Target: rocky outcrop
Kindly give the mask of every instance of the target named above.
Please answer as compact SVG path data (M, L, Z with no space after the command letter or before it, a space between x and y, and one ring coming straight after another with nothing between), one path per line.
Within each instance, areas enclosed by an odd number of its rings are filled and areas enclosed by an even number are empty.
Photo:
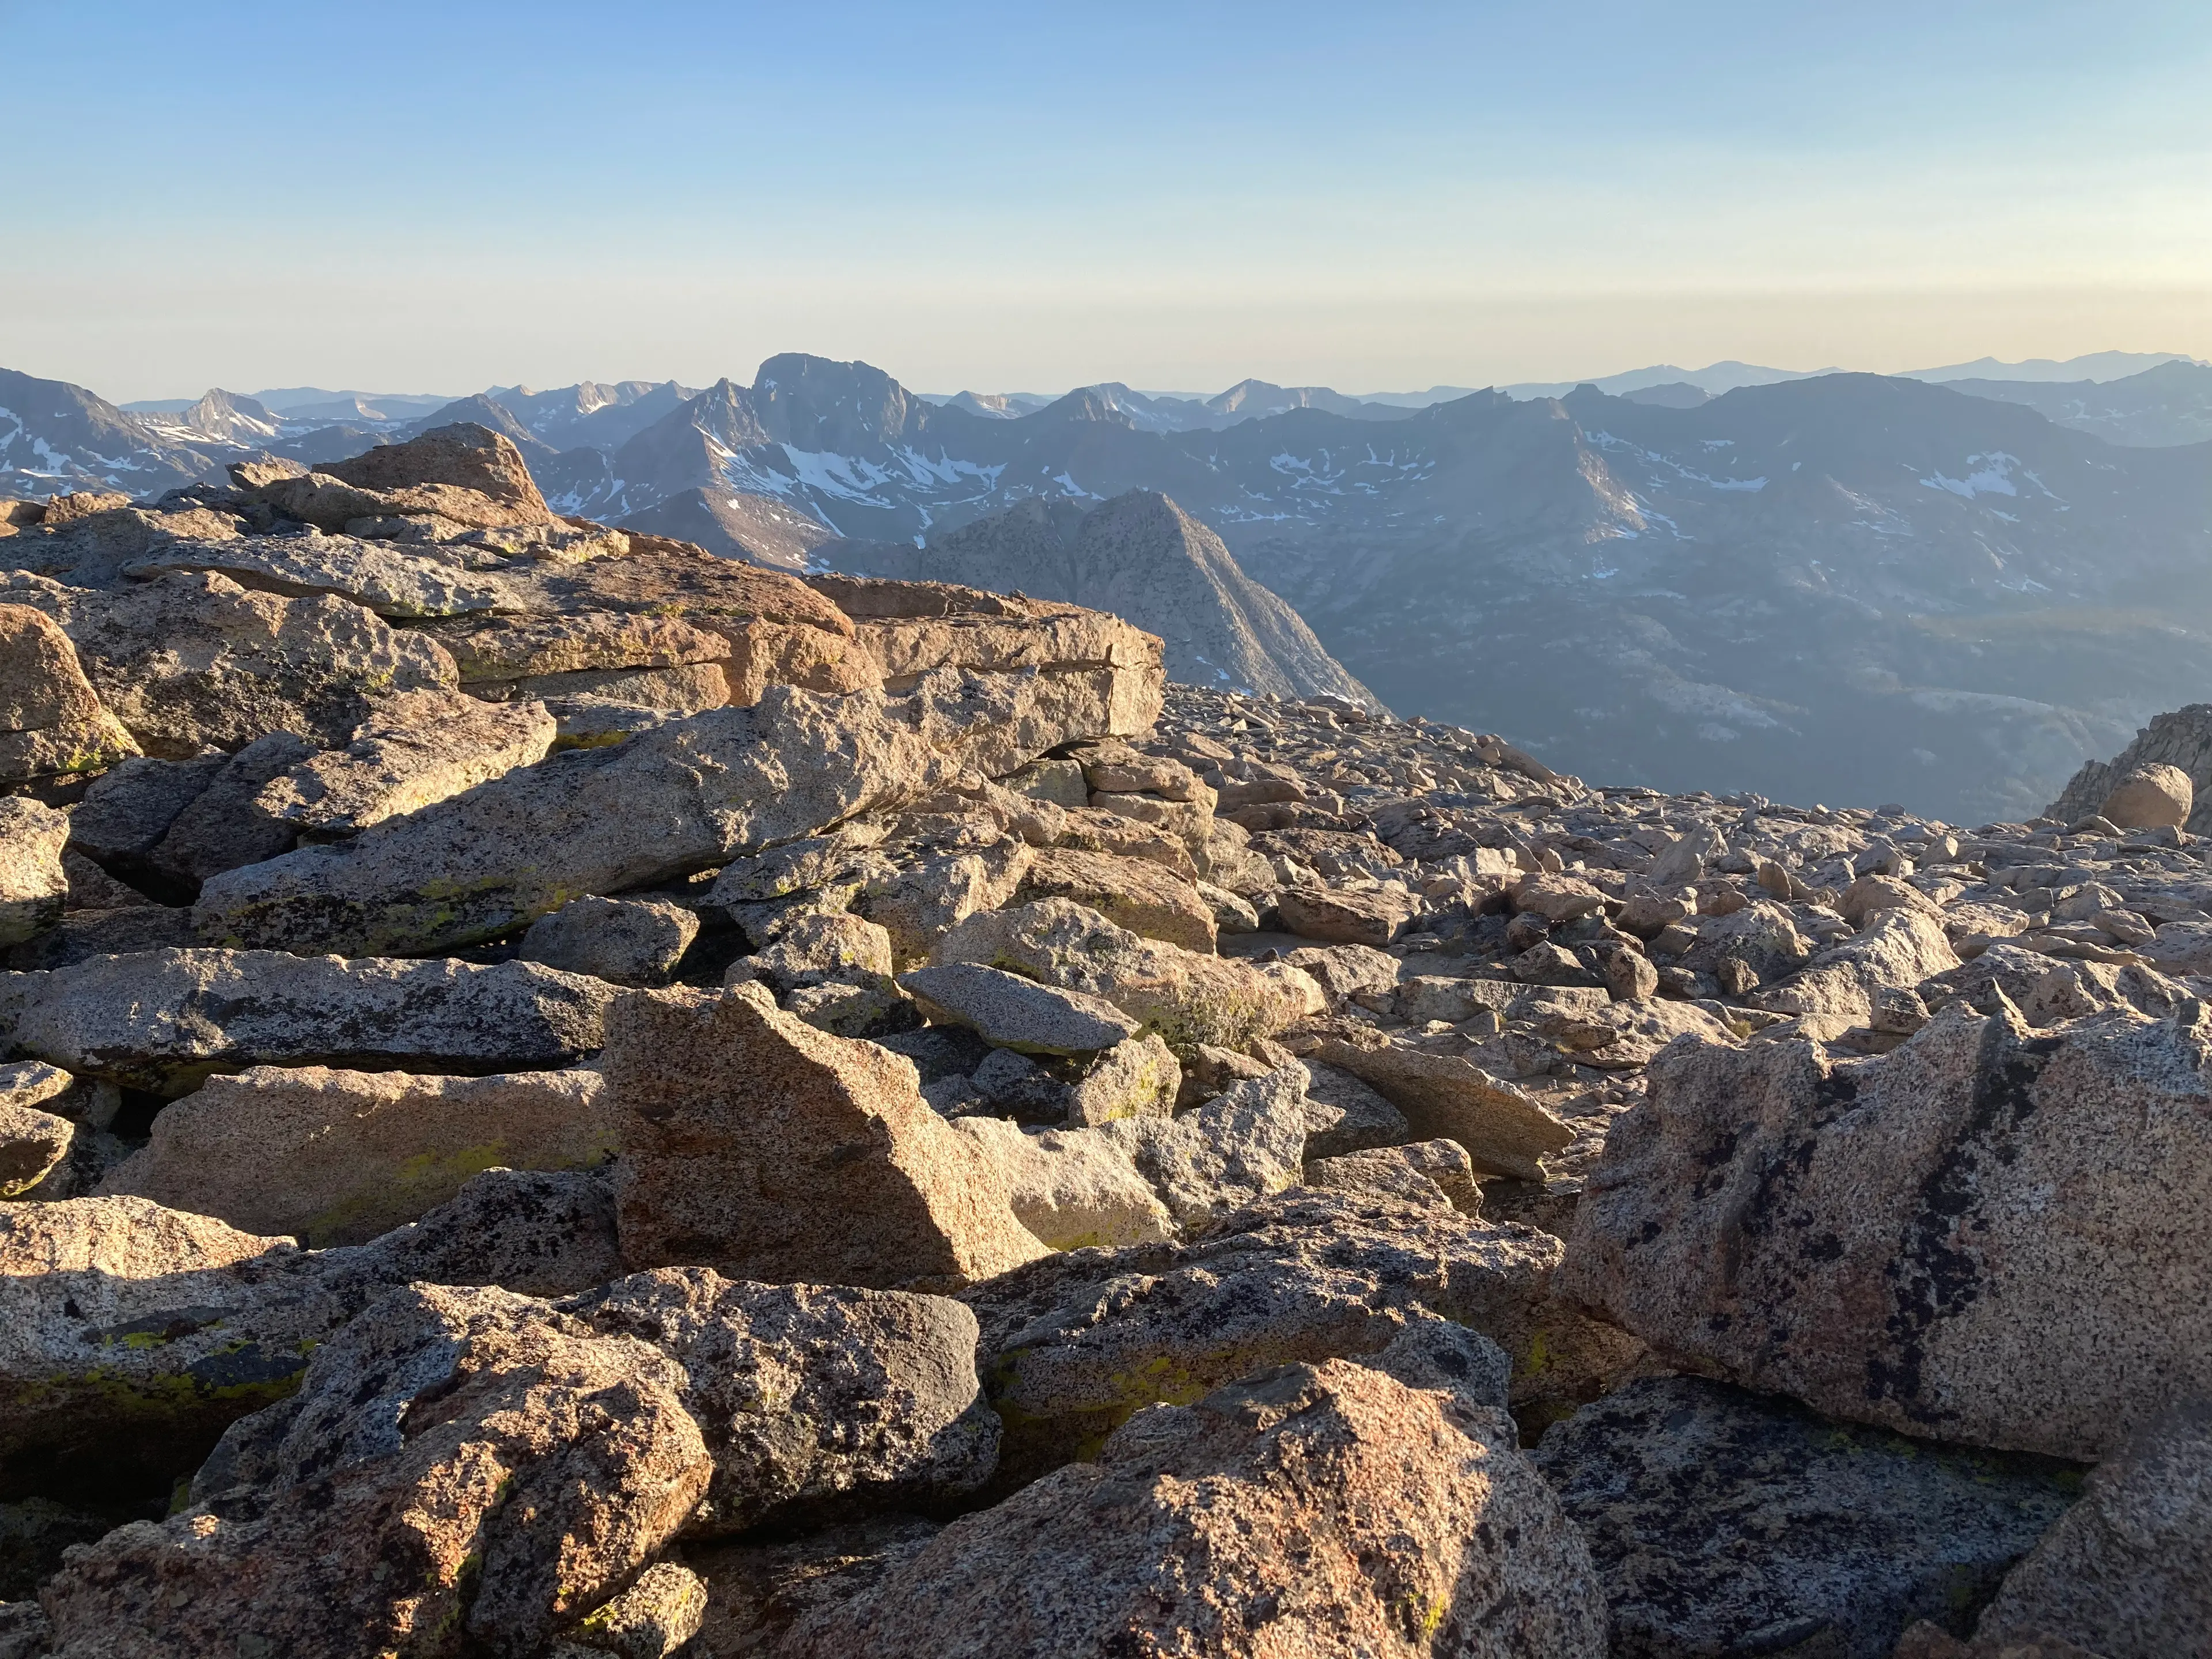
M1559 1242L1524 1228L1489 1226L1444 1205L1421 1206L1359 1192L1290 1193L1248 1206L1194 1240L1070 1252L1040 1261L963 1293L981 1322L981 1369L1006 1431L1001 1471L1026 1476L1079 1456L1145 1405L1188 1398L1271 1364L1376 1353L1411 1327L1443 1318L1493 1338L1513 1359L1516 1407L1596 1392L1613 1369L1636 1358L1638 1346L1595 1327L1548 1299Z
M2212 704L2197 703L2153 717L2129 746L2108 762L2090 761L2082 765L2045 815L2069 824L2099 814L2113 792L2135 774L2147 768L2160 767L2179 771L2191 786L2188 799L2181 801L2180 823L2194 835L2212 834Z
M312 847L210 882L199 901L204 937L236 945L406 954L450 949L501 936L585 893L607 894L668 880L926 793L968 769L1002 772L1056 744L1112 727L1111 696L1101 701L1081 679L946 673L897 698L871 692L838 698L781 686L752 708L720 710L676 721L612 748L565 752L333 847Z
M2193 1286L2212 1257L2202 1192L2212 1176L2211 1058L2201 1004L2172 1022L2114 1012L2039 1036L2007 1008L1985 1017L1954 1005L1884 1060L1838 1066L1803 1043L1670 1048L1654 1065L1650 1095L1614 1125L1577 1216L1560 1287L1655 1345L1844 1417L1948 1440L2094 1459L2179 1395L2212 1388L2212 1327Z
M534 1294L569 1294L617 1273L611 1207L603 1182L587 1176L491 1173L475 1177L454 1200L417 1222L356 1249L301 1253L289 1239L246 1234L220 1221L121 1196L7 1205L0 1218L0 1498L33 1492L130 1507L191 1474L230 1423L294 1392L313 1352L387 1288L404 1284L501 1284Z
M219 1455L230 1478L167 1522L137 1522L74 1556L43 1596L60 1653L156 1654L258 1641L270 1650L319 1656L404 1650L459 1631L500 1654L526 1655L625 1588L674 1534L708 1488L714 1464L697 1424L682 1403L686 1376L678 1361L642 1341L605 1335L503 1291L411 1285L392 1293L316 1351L299 1394L273 1417L244 1425Z

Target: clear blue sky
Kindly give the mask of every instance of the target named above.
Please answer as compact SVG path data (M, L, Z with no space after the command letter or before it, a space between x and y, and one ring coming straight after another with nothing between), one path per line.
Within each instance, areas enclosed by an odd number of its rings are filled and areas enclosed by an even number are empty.
M1361 391L1596 374L1655 361L1882 368L2110 349L2212 351L2212 5L2195 3L1717 3L910 5L109 4L0 2L11 226L0 247L0 364L77 380L119 398L299 383L460 392L497 381L736 374L781 349L867 357L917 387L1048 390L1096 379L1212 390L1245 374Z

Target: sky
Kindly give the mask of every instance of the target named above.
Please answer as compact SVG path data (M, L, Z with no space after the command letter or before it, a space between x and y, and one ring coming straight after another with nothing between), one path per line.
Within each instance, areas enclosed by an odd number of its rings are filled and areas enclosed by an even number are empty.
M116 401L294 385L447 392L623 378L743 380L778 350L868 360L919 390L1054 390L1102 380L1210 392L1248 376L1359 392L1574 379L1668 361L1881 369L2119 349L2212 355L2212 5L2172 3L1541 3L1177 4L567 3L179 4L0 0L0 39L16 66L0 96L13 212L0 248L0 365L88 386Z

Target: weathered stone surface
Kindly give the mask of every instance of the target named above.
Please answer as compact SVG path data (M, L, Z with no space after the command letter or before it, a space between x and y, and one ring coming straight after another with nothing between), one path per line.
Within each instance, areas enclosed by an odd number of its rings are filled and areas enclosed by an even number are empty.
M819 1609L840 1605L920 1551L940 1528L933 1522L909 1515L889 1516L824 1529L797 1540L720 1543L685 1551L685 1559L708 1582L709 1606L698 1638L702 1649L716 1656L769 1654L794 1622Z
M46 974L0 975L0 1013L12 1020L15 1049L74 1072L175 1097L199 1085L212 1073L264 1064L408 1067L475 1073L569 1064L601 1046L605 1007L616 993L604 983L522 962L480 966L459 962L296 957L283 952L190 949L96 959Z
M1438 1196L1472 1216L1480 1213L1480 1193L1468 1154L1458 1143L1446 1139L1380 1148L1309 1161L1302 1172L1304 1184L1319 1188L1367 1191L1419 1203Z
M1011 899L1033 855L1028 845L1014 836L994 833L980 845L957 832L936 847L926 836L918 847L902 847L895 860L878 864L863 874L851 901L854 910L887 930L895 960L902 964L921 963L948 930L977 912L992 910Z
M1066 1121L1070 1127L1094 1126L1131 1117L1171 1115L1182 1081L1182 1068L1166 1042L1154 1033L1119 1043L1101 1055L1068 1090Z
M957 1285L984 1279L1035 1256L1040 1249L1014 1218L997 1170L923 1103L912 1063L875 1045L830 1036L774 1008L757 988L743 986L718 999L683 993L631 993L611 1011L603 1061L626 1149L617 1176L624 1255L635 1267L702 1264L732 1276L781 1282L827 1282L875 1287Z
M1565 1148L1573 1133L1519 1087L1498 1080L1463 1058L1390 1048L1368 1048L1331 1039L1315 1054L1316 1060L1359 1077L1403 1113L1413 1135L1424 1139L1450 1139L1465 1147L1479 1169L1491 1175L1541 1180L1541 1158Z
M1262 1371L1182 1405L1156 1407L1131 1419L1106 1440L1098 1458L1048 1475L995 1509L957 1521L866 1590L795 1626L779 1651L823 1659L863 1652L929 1654L958 1659L1049 1653L1079 1659L1136 1652L1276 1653L1334 1656L1457 1654L1486 1659L1600 1659L1607 1652L1603 1605L1584 1547L1516 1444L1510 1418L1342 1360Z
M2105 798L2097 814L2124 830L2184 825L2190 818L2195 799L2194 786L2189 774L2172 765L2150 763L2131 769Z
M186 762L132 756L93 780L70 816L70 846L95 861L130 872L143 872L149 857L183 811L209 787L228 758L219 753L212 753Z
M673 617L586 611L580 614L472 617L435 623L424 629L455 660L464 688L541 676L629 670L653 670L717 662L729 656L729 644L720 636Z
M0 1199L13 1199L38 1186L70 1152L76 1127L67 1119L24 1106L0 1103Z
M1887 1659L1906 1625L1927 1617L1962 1632L2010 1565L2066 1510L2079 1479L2070 1468L2043 1460L1946 1448L1829 1422L1791 1404L1697 1377L1637 1381L1546 1431L1535 1461L1587 1540L1611 1607L1613 1651L1675 1659L1746 1659L1789 1651L1851 1659Z
M124 567L125 575L148 580L172 572L214 573L252 591L297 598L333 594L391 620L416 620L516 608L522 601L516 590L495 571L475 568L459 549L432 543L404 544L342 535L261 537L169 544ZM360 492L332 488L323 479L311 477L283 487L285 495L335 531L353 516L343 509L362 504Z
M2056 1637L2112 1659L2165 1659L2203 1654L2212 1639L2212 1407L2201 1396L2148 1422L2089 1475L2082 1497L2011 1572L1976 1627L1978 1637L1989 1643Z
M981 1324L979 1369L1006 1427L1001 1475L1015 1483L1091 1450L1136 1409L1159 1401L1189 1403L1223 1382L1270 1364L1379 1352L1410 1324L1443 1316L1492 1336L1514 1359L1516 1403L1594 1394L1609 1369L1633 1358L1638 1348L1552 1304L1548 1286L1560 1244L1529 1228L1490 1226L1446 1206L1416 1206L1364 1193L1295 1191L1251 1206L1195 1240L1054 1255L963 1292Z
M570 1642L556 1645L551 1659L559 1659L563 1647L614 1653L624 1659L658 1659L676 1654L698 1633L705 1618L708 1597L704 1582L688 1567L665 1560L647 1569L629 1589L587 1615L570 1633Z
M1214 1099L1176 1118L1147 1116L1118 1119L1090 1130L1121 1149L1180 1222L1187 1228L1200 1228L1252 1201L1281 1191L1297 1181L1305 1146L1304 1068L1295 1062L1262 1078L1240 1080Z
M275 778L259 792L255 805L270 817L323 839L353 835L388 817L406 814L545 758L556 733L556 723L541 702L492 705L459 694L417 691L378 699L371 716L355 730L344 749L320 752Z
M980 1486L994 1469L1000 1426L983 1400L975 1370L975 1319L965 1307L947 1298L872 1290L736 1282L696 1267L638 1273L559 1304L602 1333L637 1338L676 1358L687 1371L684 1402L700 1424L716 1467L705 1510L691 1522L695 1534L818 1524L883 1508L937 1507Z
M684 1373L676 1361L640 1340L605 1335L504 1291L412 1285L392 1293L317 1351L301 1387L246 1480L159 1524L137 1522L75 1556L44 1593L62 1652L131 1656L240 1650L315 1656L434 1650L463 1633L490 1653L521 1656L626 1587L676 1532L707 1488L712 1466L698 1427L681 1402Z
M118 909L68 909L57 927L5 952L4 966L18 972L46 971L79 964L98 957L149 952L166 948L191 948L198 942L187 910L165 908L143 900Z
M1789 1013L1838 1013L1863 1023L1871 1013L1875 997L1882 990L1915 988L1930 977L1959 967L1960 960L1937 917L1915 908L1897 908L1874 912L1861 933L1814 957L1809 968L1759 991L1752 1000L1763 1010Z
M1218 932L1213 908L1193 885L1151 861L1103 853L1089 853L1064 848L1046 848L1036 853L1024 871L1013 900L1020 904L1050 896L1069 900L1091 909L1132 933L1206 955L1214 951Z
M1416 908L1405 896L1390 892L1333 891L1326 889L1284 888L1278 895L1278 908L1286 928L1302 937L1374 947L1387 945L1404 930Z
M478 492L507 512L498 524L548 524L553 520L520 451L504 436L472 422L459 422L429 430L405 442L377 446L348 459L322 464L321 472L366 489L392 492L421 485L440 485Z
M757 978L765 981L781 994L805 987L833 984L888 987L891 981L893 955L890 933L883 927L843 911L801 911L787 915L764 949L732 964L725 979L726 985Z
M451 659L428 638L397 631L362 607L333 597L292 599L249 592L219 574L175 574L115 593L82 592L18 574L0 585L8 598L52 615L74 642L85 672L103 702L148 754L186 760L210 745L232 750L270 732L292 731L330 744L342 744L368 712L368 696L403 690L451 689L458 681Z
M568 751L369 831L341 846L309 848L210 883L200 902L204 937L287 948L425 952L496 938L580 895L621 890L693 872L927 792L970 767L1000 771L1085 729L1052 698L1053 680L954 674L933 679L903 697L863 692L842 699L780 686L750 709L727 708L673 721L611 748Z
M881 685L881 667L843 611L791 575L721 557L687 544L631 532L628 557L593 559L579 566L542 564L532 571L510 573L510 580L528 591L532 612L597 611L678 618L726 641L721 661L733 707L750 707L771 685L788 684L835 695ZM1069 687L1054 695L1063 700L1079 688ZM1096 687L1080 690L1096 700Z
M1886 1059L1839 1065L1805 1043L1671 1047L1652 1063L1648 1097L1614 1121L1577 1217L1561 1289L1656 1346L1721 1368L1747 1385L1788 1392L1832 1414L1966 1443L2094 1458L2170 1401L2212 1388L2212 1312L2196 1288L2212 1258L2212 1211L2201 1200L2212 1171L2204 1016L2163 1024L2113 1013L2039 1036L2008 1012L1987 1018L1954 1003Z
M1341 1009L1342 1004L1364 992L1372 995L1393 995L1399 982L1399 961L1382 951L1366 945L1349 944L1322 947L1309 946L1293 951L1284 959L1310 975L1321 987L1332 1009ZM1478 981L1462 981L1471 988L1480 985Z
M677 715L686 715L726 706L729 700L727 679L720 664L704 663L669 668L585 672L535 676L499 684L488 684L467 688L471 695L494 701L532 700L565 701L580 697L593 697Z
M972 1115L953 1120L953 1129L970 1139L998 1170L1006 1183L1013 1212L1024 1227L1044 1244L1059 1250L1136 1243L1175 1237L1176 1220L1131 1160L1125 1148L1089 1131L1046 1130L1030 1133L1007 1119Z
M969 1024L993 1046L1024 1053L1066 1055L1096 1053L1113 1047L1138 1032L1139 1022L1100 997L1048 985L999 969L962 962L922 968L900 976L899 986L916 999L932 1021Z
M138 744L104 707L86 677L68 637L52 619L29 605L0 604L0 783L14 783L43 776L93 771L137 752Z
M30 939L59 921L70 885L60 860L70 830L67 815L22 796L0 796L0 945L13 945Z
M1006 910L974 915L944 937L932 955L936 963L973 963L1006 969L1048 984L1100 997L1160 1034L1171 1046L1201 1043L1239 1048L1254 1036L1272 1034L1305 1015L1318 992L1296 969L1271 973L1247 963L1200 954L1139 936L1067 900L1048 899Z
M123 1196L0 1206L0 1496L163 1492L199 1463L228 1423L295 1390L310 1352L390 1285L501 1283L536 1294L568 1294L606 1279L616 1270L611 1202L603 1182L589 1176L495 1172L477 1176L448 1204L364 1247L302 1254L287 1239L245 1234L220 1221Z
M216 1076L155 1116L150 1142L102 1182L100 1193L140 1196L174 1209L215 1216L248 1231L295 1236L311 1247L364 1243L452 1199L468 1179L486 1169L564 1170L597 1165L617 1150L614 1126L597 1073L560 1070L475 1079L256 1066L236 1077Z
M635 987L665 983L700 930L699 918L690 908L664 900L616 900L588 896L576 899L532 923L522 939L521 957L568 972L590 975L613 984Z

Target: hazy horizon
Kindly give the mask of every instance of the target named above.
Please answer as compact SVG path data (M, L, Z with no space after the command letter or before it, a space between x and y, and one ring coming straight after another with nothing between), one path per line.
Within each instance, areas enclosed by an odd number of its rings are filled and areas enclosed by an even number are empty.
M1358 16L1306 5L1040 15L1015 7L662 8L617 16L583 6L387 7L377 21L244 3L82 14L0 1L20 60L100 64L93 119L78 76L21 76L0 117L24 179L24 230L0 251L0 362L131 401L228 387L558 385L605 373L696 382L789 349L872 362L916 388L1228 385L1244 377L1359 391L1542 381L1656 362L1902 368L2119 349L2212 355L2210 13L2171 3L2084 18L2078 7L1868 4L1843 19L1732 3L1550 9L1380 5Z

